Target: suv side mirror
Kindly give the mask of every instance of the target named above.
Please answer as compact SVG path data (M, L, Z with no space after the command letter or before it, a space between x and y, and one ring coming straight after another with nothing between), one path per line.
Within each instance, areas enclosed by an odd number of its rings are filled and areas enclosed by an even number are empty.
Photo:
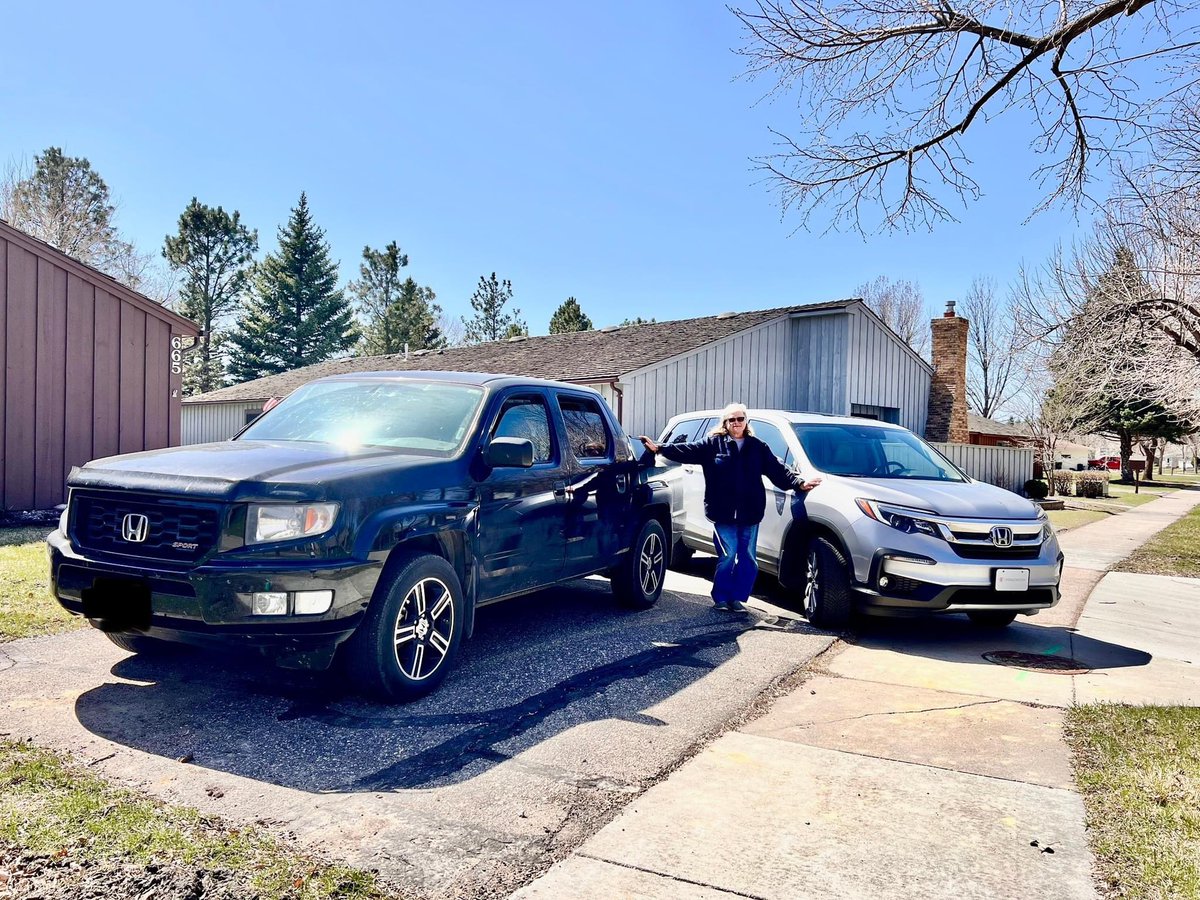
M484 460L490 467L513 467L528 468L533 465L534 457L534 447L531 441L527 439L512 437L498 437L491 440L484 451Z

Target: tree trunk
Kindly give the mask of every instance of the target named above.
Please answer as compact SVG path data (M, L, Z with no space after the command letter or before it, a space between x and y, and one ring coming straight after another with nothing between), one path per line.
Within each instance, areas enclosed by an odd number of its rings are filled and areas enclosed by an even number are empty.
M1132 454L1132 435L1127 429L1118 429L1118 435L1120 446L1120 459L1122 480L1129 481L1133 481L1133 474L1130 462L1130 458Z

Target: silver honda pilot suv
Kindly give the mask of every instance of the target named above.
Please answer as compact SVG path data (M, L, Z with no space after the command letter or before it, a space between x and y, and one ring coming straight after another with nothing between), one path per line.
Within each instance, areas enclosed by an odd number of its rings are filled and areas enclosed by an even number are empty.
M972 479L917 435L897 425L861 418L751 409L750 427L785 463L807 476L821 476L822 484L807 495L781 491L764 480L768 496L766 513L758 534L757 559L762 570L777 576L783 588L802 594L804 614L815 624L836 629L845 626L853 612L898 616L964 612L981 627L1004 627L1019 614L1032 615L1057 603L1063 558L1052 527L1040 507L1009 491ZM703 515L704 480L700 466L673 463L659 455L660 477L672 486L674 557L677 564L695 550L713 552L712 525ZM701 440L718 424L719 411L683 413L671 419L659 439L660 444Z

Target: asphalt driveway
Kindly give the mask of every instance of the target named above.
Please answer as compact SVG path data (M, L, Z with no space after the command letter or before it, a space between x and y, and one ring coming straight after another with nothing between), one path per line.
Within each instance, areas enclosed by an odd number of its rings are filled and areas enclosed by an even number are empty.
M347 694L330 677L281 672L270 666L187 651L174 659L131 657L91 630L0 647L0 732L71 753L109 777L236 822L259 821L315 850L379 872L412 896L505 896L596 831L626 803L680 764L782 679L802 667L833 640L788 612L760 602L757 613L739 618L712 611L703 578L670 572L664 597L651 612L627 612L613 603L606 580L591 579L480 610L475 633L447 681L436 694L406 706L382 706Z

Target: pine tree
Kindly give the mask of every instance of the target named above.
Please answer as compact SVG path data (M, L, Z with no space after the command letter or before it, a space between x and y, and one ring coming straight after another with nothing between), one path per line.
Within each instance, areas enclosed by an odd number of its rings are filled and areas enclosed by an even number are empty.
M576 298L572 296L561 304L552 316L549 326L549 333L553 334L588 331L594 328L592 321L582 310Z
M520 310L515 308L510 312L505 312L504 307L514 297L510 280L499 281L494 271L489 278L481 276L478 287L469 301L476 314L469 320L463 319L466 332L465 338L468 343L499 340L508 337L528 334L528 327L520 317Z
M342 291L336 288L338 273L322 230L314 225L304 192L286 224L279 229L279 250L265 258L256 271L251 295L243 310L231 339L234 350L229 369L235 381L243 381L318 363L350 349L358 339L351 309Z
M258 248L257 232L241 224L239 212L228 214L220 207L214 208L201 204L194 198L179 218L178 234L165 237L163 254L172 270L184 272L184 282L180 290L180 312L202 327L199 345L184 357L183 394L188 395L217 389L225 384L224 348L226 343L226 322L248 284L254 255Z
M401 283L399 270L408 265L408 256L402 253L396 243L392 241L382 252L364 247L359 280L350 284L349 289L364 320L363 335L357 350L358 355L382 355L446 346L446 341L439 325L443 310L434 302L436 294L429 288L418 285L411 277Z
M651 324L656 322L655 318L646 319L640 316L633 318L626 318L619 323L619 327L622 327L632 325Z

